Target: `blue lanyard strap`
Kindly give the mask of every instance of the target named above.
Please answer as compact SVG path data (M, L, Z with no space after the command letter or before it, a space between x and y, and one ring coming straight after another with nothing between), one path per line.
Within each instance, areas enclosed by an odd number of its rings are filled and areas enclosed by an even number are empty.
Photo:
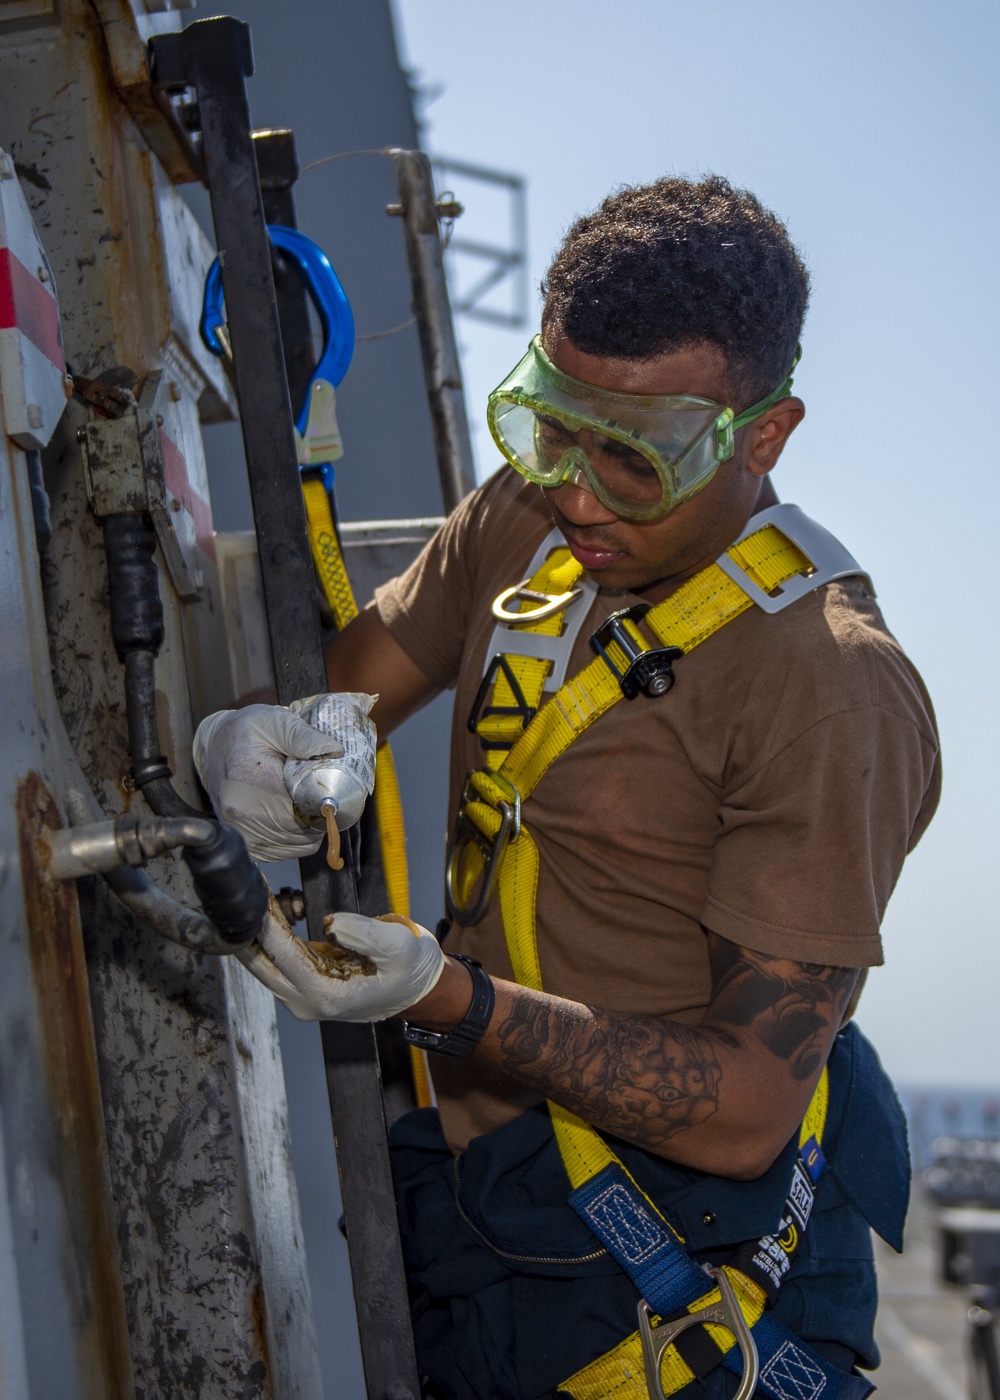
M614 1161L569 1193L568 1201L631 1280L640 1294L640 1328L649 1394L659 1400L679 1387L662 1384L660 1368L672 1325L685 1327L702 1319L689 1311L710 1293L723 1270L710 1275L690 1257L677 1238L618 1163ZM764 1312L749 1329L757 1355L757 1375L747 1394L762 1394L776 1400L865 1400L875 1388L869 1381L836 1368ZM724 1273L730 1277L736 1269L757 1281L772 1303L805 1229L814 1202L814 1189L826 1162L815 1138L809 1138L797 1155L778 1233L742 1246ZM703 1375L720 1363L742 1379L746 1347L738 1346L735 1330L724 1323L723 1340L719 1338L721 1312L708 1308L705 1320L713 1324L714 1356L701 1341L687 1346L686 1339L694 1335L685 1331L669 1340L685 1360L685 1385L691 1373ZM595 1395L594 1387L574 1388L599 1361L559 1387L571 1395Z

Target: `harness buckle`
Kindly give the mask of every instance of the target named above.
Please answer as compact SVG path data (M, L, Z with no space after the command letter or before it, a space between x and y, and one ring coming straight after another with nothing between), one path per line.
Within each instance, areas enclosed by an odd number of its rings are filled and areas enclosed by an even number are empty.
M517 739L489 741L480 734L478 727L480 721L495 716L518 717L521 721L521 734L533 718L537 710L528 705L522 690L505 655L498 652L489 662L481 684L472 705L467 722L468 730L479 737L485 749L510 750ZM513 706L486 705L487 695L499 671L509 684L515 702Z
M495 771L488 774L490 781L504 793L504 798L495 802L495 809L500 817L500 825L492 839L486 837L466 812L468 803L488 801L474 784L475 771L467 776L459 806L446 860L446 904L449 915L461 926L470 926L479 922L487 912L495 889L503 856L510 841L516 839L521 829L521 796L514 784ZM478 895L471 904L462 905L460 892L461 858L470 842L478 848L483 860L483 871Z
M707 1271L719 1286L721 1301L667 1322L653 1323L654 1313L643 1298L638 1305L638 1322L647 1386L651 1400L666 1400L660 1378L663 1356L676 1337L693 1326L708 1323L722 1326L735 1337L742 1357L742 1376L734 1400L752 1400L759 1376L759 1359L756 1345L729 1279L721 1268L708 1267Z
M566 609L581 596L583 590L579 587L574 587L560 594L550 594L531 589L528 585L530 580L526 577L522 582L501 592L494 600L491 606L491 614L497 621L510 625L536 624ZM532 603L536 605L527 611L511 612L507 610L506 604L511 601Z
M618 680L625 699L632 700L641 691L652 699L666 694L674 684L673 662L684 654L678 647L647 648L639 644L624 625L625 621L639 622L650 610L650 604L641 603L610 615L591 637L591 646L605 662ZM624 671L617 666L607 651L607 646L612 642L623 652L629 663Z

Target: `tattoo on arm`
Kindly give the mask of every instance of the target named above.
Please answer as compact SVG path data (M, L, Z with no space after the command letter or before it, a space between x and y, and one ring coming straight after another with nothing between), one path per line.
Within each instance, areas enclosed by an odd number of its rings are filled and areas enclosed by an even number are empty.
M707 1025L734 1028L750 1028L774 1055L787 1062L795 1080L808 1080L823 1064L859 976L859 970L806 963L771 957L745 949L715 934L709 934L709 949L713 980L713 996L705 1018Z
M657 1149L678 1133L702 1123L716 1112L722 1074L715 1048L721 1042L739 1045L724 1029L707 1034L696 1028L649 1016L623 1016L521 989L515 992L509 1014L497 1028L504 1067L523 1082L534 1085L595 1125L640 1145Z
M514 990L508 1013L497 1027L500 1062L507 1071L600 1128L653 1151L661 1151L672 1138L706 1123L719 1111L725 1059L733 1054L755 1058L765 1052L761 1073L774 1088L773 1056L784 1062L793 1080L807 1082L823 1066L859 976L859 971L767 957L709 933L709 950L713 983L712 997L702 1025L690 1026L659 1017L622 1015L521 988Z

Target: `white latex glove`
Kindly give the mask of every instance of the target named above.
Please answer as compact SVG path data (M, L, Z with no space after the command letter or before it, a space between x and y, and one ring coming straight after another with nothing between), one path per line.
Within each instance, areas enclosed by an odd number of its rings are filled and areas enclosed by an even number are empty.
M402 916L390 914L375 918L344 912L328 916L323 925L329 943L307 942L295 936L279 913L269 918L258 941L238 957L300 1020L325 1019L358 1022L380 1021L407 1010L433 989L442 974L446 958L434 934Z
M298 820L284 778L285 760L343 756L343 747L282 706L252 705L239 710L224 710L205 717L194 736L193 753L195 765L218 817L233 824L243 834L252 857L260 861L295 860L318 851L325 833Z

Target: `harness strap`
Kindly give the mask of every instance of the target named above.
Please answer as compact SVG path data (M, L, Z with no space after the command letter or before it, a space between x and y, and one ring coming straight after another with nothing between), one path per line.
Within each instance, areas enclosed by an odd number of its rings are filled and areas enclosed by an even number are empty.
M510 653L497 669L491 703L469 722L483 742L487 768L470 773L457 821L448 873L449 912L462 923L479 919L463 919L461 911L480 879L501 827L500 804L510 800L510 784L523 803L559 755L596 720L624 697L620 679L632 660L613 638L593 661L565 684L538 710L551 661ZM712 564L646 613L642 621L660 645L688 652L753 605L749 595L717 564ZM770 524L729 548L726 556L759 588L768 593L811 566L808 557L775 526ZM525 586L533 593L548 594L570 590L584 570L565 546L555 549ZM562 613L531 624L531 602L519 604L527 619L523 631L557 636L563 624ZM634 619L623 616L622 627L638 653L654 649ZM494 850L492 879L499 873L501 852ZM462 828L475 839L477 830L482 840L462 840ZM532 894L531 939L535 936ZM498 773L503 782L492 781L491 773Z
M750 1330L760 1363L758 1387L775 1400L863 1400L874 1387L831 1366L764 1314L769 1272L775 1290L805 1226L812 1203L811 1188L823 1167L821 1142L829 1087L825 1069L801 1131L800 1148L780 1238L766 1237L751 1248L746 1264L762 1281L729 1264L715 1287L685 1250L683 1240L596 1131L568 1109L550 1101L548 1106L559 1150L571 1185L569 1201L635 1284L640 1295L640 1330L559 1386L575 1400L638 1400L674 1394L696 1377L675 1342L654 1347L658 1320L687 1312L722 1316L732 1296ZM623 678L638 654L653 650L634 615L620 614L618 621L634 655L610 634L596 659L570 680L537 712L551 661L510 653L496 669L492 703L472 719L486 750L487 768L470 773L459 815L449 873L449 895L466 901L478 879L498 878L501 914L516 982L542 991L535 921L539 860L537 845L521 821L521 808L552 764L587 728L624 697ZM690 651L754 604L744 589L719 565L713 563L641 618L661 646ZM767 595L811 566L807 555L769 523L726 551L735 568ZM568 591L583 570L567 551L556 550L520 591L538 596ZM718 1351L718 1361L742 1375L746 1346L736 1344L734 1329L708 1320L702 1329ZM558 613L532 624L530 597L520 604L526 630L557 634L563 623Z
M504 657L504 667L498 668L489 708L477 718L475 729L484 746L487 765L492 769L498 769L538 708L546 679L553 663L540 658L513 654ZM550 594L568 593L583 573L583 569L566 545L556 548L525 586L529 591ZM561 611L536 623L528 622L524 630L536 635L557 637L562 633L566 612ZM519 602L520 613L530 615L533 610L529 599Z

